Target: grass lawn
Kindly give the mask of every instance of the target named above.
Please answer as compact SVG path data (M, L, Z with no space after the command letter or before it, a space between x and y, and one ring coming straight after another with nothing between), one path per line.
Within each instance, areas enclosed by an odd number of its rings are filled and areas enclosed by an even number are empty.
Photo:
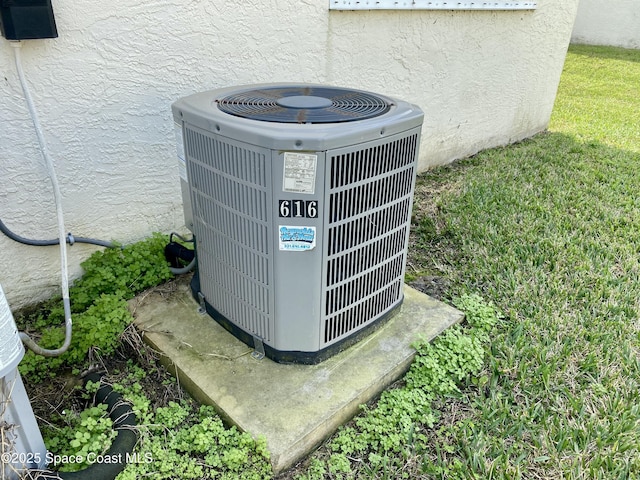
M467 388L457 399L445 402L446 419L429 433L435 451L446 451L440 455L430 454L432 462L460 466L441 478L640 478L640 51L574 45L569 50L549 131L516 145L485 151L472 158L428 173L419 179L418 218L411 264L425 275L447 277L450 297L471 290L494 302L506 317L494 334L483 374L483 388ZM424 192L443 192L432 198Z
M640 477L640 51L572 45L567 58L549 131L515 145L485 151L473 157L423 174L418 179L408 278L427 291L451 301L466 293L478 293L502 312L503 318L490 333L483 368L466 376L461 388L429 401L430 420L412 423L402 453L371 441L366 448L346 447L348 466L335 461L345 443L340 434L317 453L299 478L627 479ZM372 414L367 411L345 430L353 441L371 430L362 426ZM405 392L411 385L411 377L397 389ZM474 337L473 328L462 333ZM383 411L390 413L385 397Z

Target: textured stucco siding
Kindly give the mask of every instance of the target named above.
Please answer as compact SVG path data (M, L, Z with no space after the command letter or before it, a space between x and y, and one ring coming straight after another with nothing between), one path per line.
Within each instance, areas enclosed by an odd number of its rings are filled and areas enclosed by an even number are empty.
M571 41L577 43L595 45L606 45L637 49L640 48L640 0L580 0Z
M77 235L131 242L155 231L169 231L183 226L179 183L170 105L177 98L202 90L249 83L289 81L314 82L369 90L417 103L425 111L420 170L472 154L482 149L522 139L544 129L548 123L579 0L539 0L537 10L504 12L424 11L328 11L328 0L237 0L138 2L115 0L107 4L81 0L53 0L59 34L58 39L27 41L22 48L23 63L63 191L67 229ZM51 191L13 63L13 49L2 38L0 48L0 216L17 233L35 238L55 237L56 225ZM0 280L14 308L55 293L59 284L58 249L21 246L0 235ZM79 262L97 248L77 244L69 250L72 276L80 274Z

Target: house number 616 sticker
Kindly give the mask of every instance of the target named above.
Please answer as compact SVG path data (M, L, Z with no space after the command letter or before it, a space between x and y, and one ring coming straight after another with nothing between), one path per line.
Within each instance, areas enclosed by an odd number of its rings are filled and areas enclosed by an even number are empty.
M279 217L296 218L318 218L318 201L314 200L279 200Z

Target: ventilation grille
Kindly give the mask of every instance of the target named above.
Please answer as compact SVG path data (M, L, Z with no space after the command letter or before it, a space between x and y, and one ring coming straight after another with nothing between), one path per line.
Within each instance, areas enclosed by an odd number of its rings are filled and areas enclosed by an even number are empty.
M378 176L412 164L415 156L416 137L414 136L362 150L350 152L332 157L330 184L331 189L334 189Z
M330 87L291 86L267 88L235 93L217 101L218 107L221 111L232 115L255 120L282 123L328 123L347 122L366 119L381 115L389 111L391 104L382 98L366 92Z
M268 231L270 195L268 186L270 166L265 153L221 141L189 126L185 132L185 147L188 160L187 164L194 214L194 233L198 241L198 265L202 291L208 303L228 319L246 331L269 341L272 337L270 318L273 312L270 280L271 268Z
M414 135L362 150L331 156L329 171L328 213L329 221L326 250L327 260L324 309L324 344L333 343L374 321L401 301L404 269L415 172L415 165L418 135Z

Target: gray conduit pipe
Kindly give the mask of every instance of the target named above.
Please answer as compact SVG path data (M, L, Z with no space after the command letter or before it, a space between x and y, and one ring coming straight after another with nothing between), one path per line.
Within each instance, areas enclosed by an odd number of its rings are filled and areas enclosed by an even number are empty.
M21 236L15 233L8 228L0 218L0 231L12 240L26 245L35 246L48 246L59 245L60 241L59 239L40 240L29 239ZM113 248L117 246L111 242L90 238L73 236L70 232L65 236L67 244L71 245L78 243L92 244L109 248Z
M96 393L93 404L105 403L108 408L109 416L113 423L113 427L117 434L105 456L110 459L119 460L113 463L95 463L83 470L75 472L52 472L32 471L33 478L48 480L114 480L118 474L126 468L128 459L131 455L138 439L136 427L137 423L136 418L129 404L125 402L120 394L116 392L108 385L102 384ZM102 375L94 373L86 376L84 381L100 382Z

